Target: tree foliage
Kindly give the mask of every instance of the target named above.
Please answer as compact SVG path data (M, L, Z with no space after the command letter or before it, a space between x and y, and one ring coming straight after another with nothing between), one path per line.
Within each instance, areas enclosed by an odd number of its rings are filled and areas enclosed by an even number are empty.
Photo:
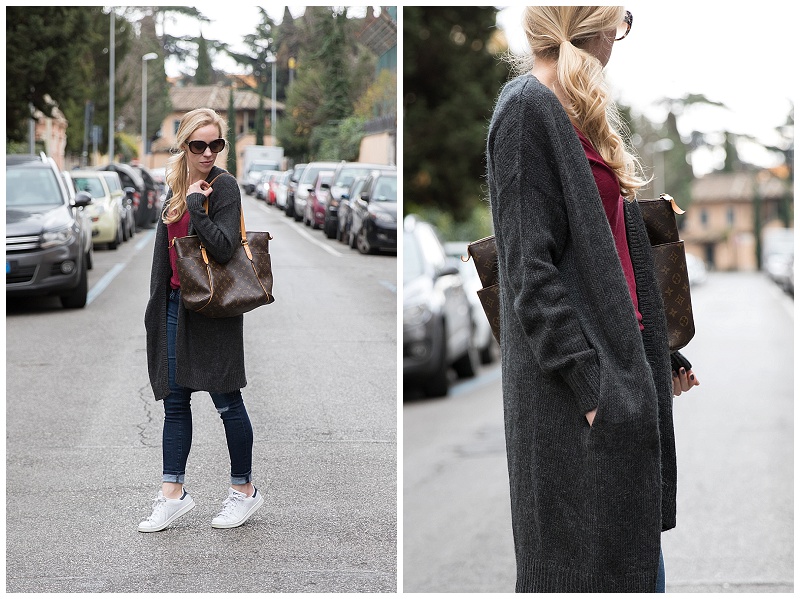
M437 207L453 213L457 219L466 218L474 205L480 202L484 195L485 160L484 153L487 127L499 89L508 77L507 66L488 51L487 44L496 28L497 8L472 6L452 7L404 7L403 103L404 107L404 207L406 214L422 206Z
M49 116L54 106L58 106L69 122L68 149L79 150L83 139L83 117L86 100L93 102L96 122L107 123L108 107L108 48L110 31L110 17L100 6L46 7L30 6L12 7L6 9L6 102L6 121L7 141L23 141L27 133L27 121L30 115L30 105ZM115 19L115 64L119 64L124 57L132 37L132 29L124 19ZM117 87L117 98L124 99L127 93Z

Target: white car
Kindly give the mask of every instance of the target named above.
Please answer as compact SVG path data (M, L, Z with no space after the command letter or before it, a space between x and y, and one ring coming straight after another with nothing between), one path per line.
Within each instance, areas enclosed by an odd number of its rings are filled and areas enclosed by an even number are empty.
M286 205L289 183L293 171L291 169L282 173L281 177L278 180L275 193L276 205L279 209L284 210Z

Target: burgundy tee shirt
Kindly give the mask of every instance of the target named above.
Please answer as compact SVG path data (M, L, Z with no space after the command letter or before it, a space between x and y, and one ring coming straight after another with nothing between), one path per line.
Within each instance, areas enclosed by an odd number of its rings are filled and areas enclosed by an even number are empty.
M605 162L582 132L575 128L590 164L592 171L612 233L639 324L640 330L643 330L642 317L638 309L638 300L634 272L628 246L624 215L624 201L616 174Z
M172 275L170 283L172 289L180 289L180 281L176 265L177 261L177 254L173 242L174 238L188 235L190 219L189 211L187 209L180 220L167 224L168 237L169 241L169 253L172 270Z

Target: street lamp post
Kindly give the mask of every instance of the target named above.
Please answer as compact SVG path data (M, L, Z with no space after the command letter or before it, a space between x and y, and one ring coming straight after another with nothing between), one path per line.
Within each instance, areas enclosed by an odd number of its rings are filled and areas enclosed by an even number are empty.
M665 182L664 152L671 150L674 146L673 140L667 138L663 138L651 144L651 149L653 158L656 182L655 189L655 197L659 197L663 193L665 193Z
M276 141L275 131L277 115L276 114L276 67L277 57L273 54L267 58L267 62L272 64L271 83L271 116L270 131L272 139L272 145L275 145Z
M146 166L147 144L147 138L146 134L147 128L147 68L146 66L148 61L158 58L157 54L152 52L142 56L142 155L142 166Z

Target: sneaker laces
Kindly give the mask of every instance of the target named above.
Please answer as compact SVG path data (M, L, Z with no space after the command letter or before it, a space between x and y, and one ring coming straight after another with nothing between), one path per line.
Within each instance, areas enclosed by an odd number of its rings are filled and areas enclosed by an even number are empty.
M245 494L234 491L235 492L230 493L223 503L223 505L218 515L218 517L224 518L232 515L240 502L247 498Z
M166 506L166 502L167 498L162 495L158 495L154 500L153 505L153 509L151 515L145 521L154 521L156 514L160 511Z

